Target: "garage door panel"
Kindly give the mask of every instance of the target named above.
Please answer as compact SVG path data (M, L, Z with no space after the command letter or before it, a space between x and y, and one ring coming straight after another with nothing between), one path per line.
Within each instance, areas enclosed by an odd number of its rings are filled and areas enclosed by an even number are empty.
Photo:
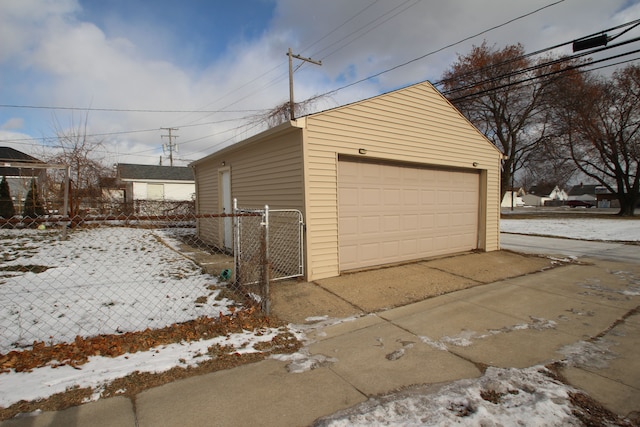
M383 192L383 197L382 204L383 206L396 205L400 203L400 194L398 191L391 189L384 189Z
M359 224L359 232L362 234L369 234L380 233L381 229L380 228L380 218L377 216L367 216L362 218Z
M475 249L477 245L479 182L479 174L474 172L428 169L385 164L347 161L340 160L339 165L338 187L339 207L339 253L341 271Z
M389 215L384 217L383 224L383 232L388 233L396 233L400 231L402 223L400 215Z

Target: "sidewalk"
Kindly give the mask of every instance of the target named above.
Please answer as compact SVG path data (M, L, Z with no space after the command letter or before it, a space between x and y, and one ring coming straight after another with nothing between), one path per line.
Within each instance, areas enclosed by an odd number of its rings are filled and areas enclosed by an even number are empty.
M217 425L305 426L317 419L365 401L372 396L416 384L437 384L481 376L485 366L522 368L562 360L570 362L562 372L571 384L585 391L612 411L625 416L640 409L640 361L636 355L640 344L640 265L593 260L589 263L575 264L540 271L540 265L519 271L523 264L513 265L513 254L505 253L505 258L482 258L475 264L468 258L455 257L319 281L317 285L299 284L304 292L317 292L325 310L289 293L292 304L312 316L348 314L355 317L337 324L309 329L308 360L316 363L316 368L295 374L295 365L273 359L175 382L140 393L134 402L125 398L111 398L56 413L44 413L39 416L5 421L0 426L193 426ZM516 277L504 278L494 264L504 262L520 274ZM439 286L457 286L460 290L429 298L424 294L445 292ZM403 298L417 301L388 310ZM411 292L398 292L403 282ZM596 349L590 353L583 350L590 345ZM371 294L382 294L382 298L373 298Z

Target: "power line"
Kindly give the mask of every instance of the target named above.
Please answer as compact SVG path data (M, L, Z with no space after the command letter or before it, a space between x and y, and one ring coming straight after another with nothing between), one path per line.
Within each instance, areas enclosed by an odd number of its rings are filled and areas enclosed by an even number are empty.
M79 107L57 106L39 106L29 105L7 104L0 104L0 107L5 108L37 109L54 110L88 111L112 112L143 113L235 113L260 112L266 111L261 109L247 110L166 110L144 109L131 109L109 108Z
M460 100L480 96L490 92L493 92L510 87L534 81L546 77L559 74L589 66L630 55L640 53L640 49L622 53L597 60L568 66L564 68L551 71L546 73L507 83L469 94L463 95L456 98L448 98L452 103ZM464 88L457 89L442 93L446 95L467 89L471 89L474 87L480 86L486 82L480 82L477 84L471 85ZM498 76L490 81L511 77L523 73L511 73L503 76ZM535 68L540 68L559 63L556 61L550 61L542 64ZM566 60L576 59L567 56ZM593 70L584 70L588 72ZM640 40L638 37L635 41ZM598 67L598 69L605 67Z
M376 4L381 0L375 0L374 2L368 5L352 16L348 19L343 22L339 25L328 32L323 36L319 39L308 46L302 49L303 52L313 47L343 27L348 23L352 21L363 13L370 8ZM316 55L310 55L313 56L318 56Z
M506 22L482 31L478 33L464 38L464 39L427 53L418 57L382 71L370 76L351 83L325 93L322 95L328 95L372 79L410 64L442 51L489 32L507 25L516 21L532 15L543 10L556 5L565 1L566 0L559 0L555 2L539 8L535 10L512 19Z
M411 2L413 0L406 0L405 2L388 11L374 20L353 31L339 40L333 43L321 50L313 54L312 56L319 56L321 53L351 36L357 33L381 19L400 8ZM323 60L347 46L393 18L418 4L420 2L416 1L414 3L408 6L389 17L348 42L324 56Z

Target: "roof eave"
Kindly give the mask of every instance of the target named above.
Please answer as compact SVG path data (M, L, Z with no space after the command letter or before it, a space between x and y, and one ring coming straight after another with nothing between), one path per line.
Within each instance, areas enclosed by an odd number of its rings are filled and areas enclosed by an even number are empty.
M265 138L274 136L281 133L286 133L294 130L304 128L306 119L304 117L292 121L288 121L245 139L215 152L195 161L191 162L188 166L192 168L203 162L205 162L210 159L238 149L251 144L257 141Z

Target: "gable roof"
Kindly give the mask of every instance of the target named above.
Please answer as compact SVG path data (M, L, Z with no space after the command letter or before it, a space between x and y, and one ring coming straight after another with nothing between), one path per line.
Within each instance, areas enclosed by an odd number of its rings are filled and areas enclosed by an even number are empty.
M0 147L0 176L35 176L39 175L39 172L32 169L22 169L14 167L8 167L2 166L4 162L11 163L44 163L44 162L27 154L9 147Z
M249 145L257 141L261 141L268 136L304 129L307 118L325 115L332 112L351 107L358 104L369 102L377 98L384 97L397 92L405 91L417 86L426 86L435 93L448 104L449 108L457 113L460 117L464 121L479 134L487 145L502 156L502 152L453 105L443 94L428 81L424 81L417 83L367 98L324 110L301 116L265 130L246 139L222 148L221 149L191 163L190 166L195 166L209 159L220 155L226 152L235 150L241 147Z
M531 194L539 196L547 196L551 194L557 186L557 185L549 183L541 183L531 187L529 191L529 194Z
M194 181L193 169L186 167L147 165L118 163L117 166L117 174L119 179L126 180L147 180L170 181Z

